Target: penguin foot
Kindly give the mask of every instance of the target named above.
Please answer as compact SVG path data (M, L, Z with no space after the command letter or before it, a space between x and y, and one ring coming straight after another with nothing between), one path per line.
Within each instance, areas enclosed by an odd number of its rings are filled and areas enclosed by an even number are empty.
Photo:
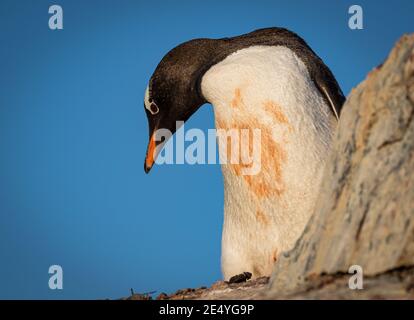
M252 273L248 272L244 272L242 273L231 277L228 282L229 284L238 283L246 282L248 280L252 277Z

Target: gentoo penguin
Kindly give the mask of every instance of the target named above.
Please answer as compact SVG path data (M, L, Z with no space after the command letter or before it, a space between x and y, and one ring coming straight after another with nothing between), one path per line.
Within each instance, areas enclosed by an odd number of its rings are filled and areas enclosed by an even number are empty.
M181 44L166 54L158 65L150 80L145 93L144 104L149 126L149 142L144 166L147 174L152 167L160 146L166 141L155 141L154 132L162 127L174 133L176 129L176 121L185 121L205 103L213 104L216 128L225 129L261 129L261 170L255 175L241 175L241 165L229 163L222 166L224 185L224 221L222 237L222 271L225 279L248 271L255 277L270 275L275 261L282 252L291 249L302 232L313 210L321 181L323 168L328 154L343 102L345 98L335 78L329 69L301 37L290 31L282 28L267 28L231 38L215 39L196 39ZM219 153L222 149L219 140Z

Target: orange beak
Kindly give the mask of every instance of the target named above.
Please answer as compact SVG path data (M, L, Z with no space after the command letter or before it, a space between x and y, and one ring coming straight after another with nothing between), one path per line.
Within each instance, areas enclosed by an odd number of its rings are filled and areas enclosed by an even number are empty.
M148 173L151 169L155 161L156 155L156 145L155 134L153 134L150 138L150 139L147 150L144 167L145 172Z

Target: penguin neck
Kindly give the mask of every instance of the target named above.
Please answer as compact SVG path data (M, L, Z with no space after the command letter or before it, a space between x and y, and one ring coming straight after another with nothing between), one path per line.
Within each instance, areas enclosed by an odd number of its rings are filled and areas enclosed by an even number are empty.
M225 228L239 228L246 231L253 226L262 232L271 225L273 234L281 241L280 250L287 249L302 230L312 211L311 207L315 201L315 190L319 187L324 159L328 150L335 123L329 108L318 92L310 77L305 64L288 48L281 46L255 46L237 51L209 69L202 78L201 91L206 100L214 106L216 129L261 129L261 166L260 173L253 175L242 175L239 164L222 164L225 189ZM227 151L219 140L220 158Z

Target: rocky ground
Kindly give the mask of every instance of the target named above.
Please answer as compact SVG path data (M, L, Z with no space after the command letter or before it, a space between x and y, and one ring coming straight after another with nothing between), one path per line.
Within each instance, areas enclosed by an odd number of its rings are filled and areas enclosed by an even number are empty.
M264 299L270 300L287 299L395 299L414 299L414 267L392 270L379 275L364 277L363 290L350 290L348 284L349 279L351 275L342 273L331 275L326 274L309 278L306 286L296 292L286 293L281 292L274 294L269 291L269 278L265 277L241 283L232 284L222 281L218 281L208 288L204 287L193 289L192 288L182 289L170 295L162 293L155 297L156 300L241 300ZM124 299L133 300L150 300L154 298L147 294L134 294L129 297Z
M269 277L263 277L253 280L249 280L238 283L231 283L224 281L218 281L211 286L212 287L188 288L179 290L174 293L169 295L165 293L162 293L155 297L156 300L172 300L195 299L203 299L207 300L218 299L252 299L252 295L260 295L267 288L269 281ZM135 294L125 299L136 300L149 300L153 298L145 294Z

